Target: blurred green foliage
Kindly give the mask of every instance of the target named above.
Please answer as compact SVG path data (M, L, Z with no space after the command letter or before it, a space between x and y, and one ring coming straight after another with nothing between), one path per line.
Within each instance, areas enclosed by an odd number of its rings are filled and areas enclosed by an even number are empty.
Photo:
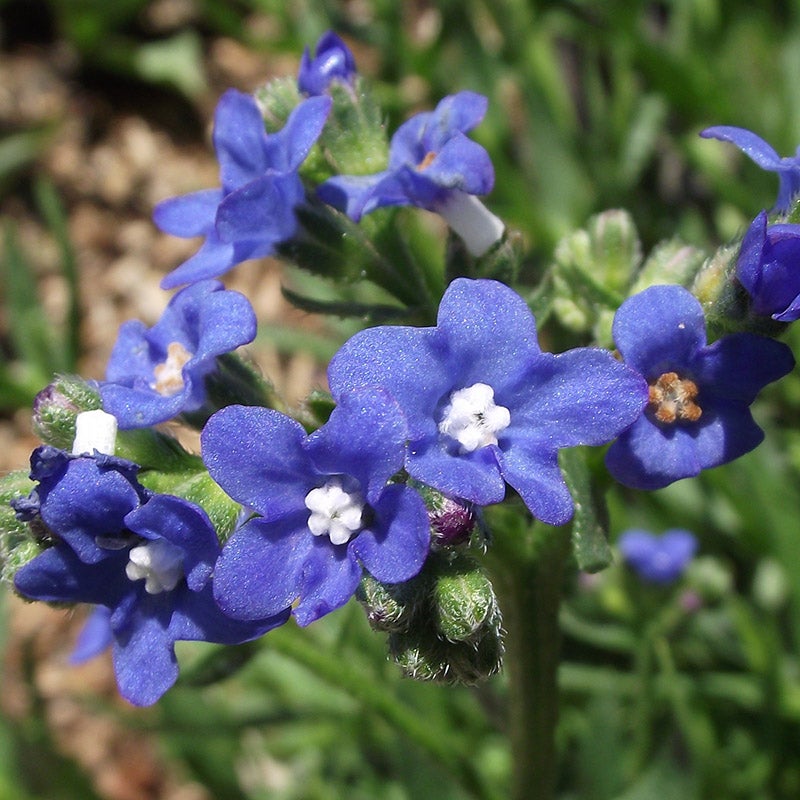
M83 74L102 73L196 98L209 88L203 59L212 38L230 36L263 53L294 56L331 26L348 39L395 127L411 109L430 107L443 95L466 87L490 96L490 112L474 135L492 154L497 176L491 209L525 234L530 251L527 279L536 281L560 239L603 208L624 207L632 212L646 251L674 235L697 247L712 247L735 236L759 210L772 204L778 182L727 145L698 139L697 132L711 123L750 127L786 155L800 143L800 3L707 0L535 2L528 0L310 2L306 0L193 0L185 24L158 31L147 23L151 0L29 0L43 21L35 42L66 42L79 57ZM562 710L559 733L561 797L572 800L796 800L800 792L800 386L795 376L770 390L757 412L767 431L767 443L735 464L651 494L609 491L613 529L689 527L701 541L699 567L674 589L661 591L639 585L620 566L570 585L563 620ZM188 667L182 684L164 698L153 715L123 720L156 733L165 753L215 798L300 800L504 797L510 762L503 736L503 679L474 690L418 684L400 679L354 603L307 630L280 629L233 665L229 651L186 645L180 653ZM3 409L25 406L54 371L70 371L78 353L75 266L58 201L48 184L38 183L37 206L61 251L72 307L63 329L55 330L42 313L35 280L11 223L4 225L1 299L9 324L0 370ZM84 775L56 753L36 703L23 725L0 724L0 799L94 797ZM47 145L47 130L0 130L0 190L10 191ZM8 46L25 46L20 0L2 0L0 10ZM202 670L233 671L237 677L200 690ZM332 343L285 338L281 346L329 352ZM788 340L800 353L797 328ZM93 712L117 716L110 706Z

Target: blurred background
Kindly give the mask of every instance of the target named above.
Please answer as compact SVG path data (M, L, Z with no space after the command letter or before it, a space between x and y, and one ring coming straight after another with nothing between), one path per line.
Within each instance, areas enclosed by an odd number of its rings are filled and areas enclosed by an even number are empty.
M35 442L30 432L30 403L55 371L101 378L120 322L133 317L154 323L168 299L158 280L195 250L197 243L162 235L149 220L156 201L218 183L209 127L218 97L229 86L250 92L272 77L295 74L302 49L330 27L346 39L385 110L390 132L411 112L431 108L446 94L467 88L489 96L489 113L474 135L491 153L498 179L487 205L526 237L531 275L548 264L560 239L605 208L629 209L646 252L672 236L709 250L739 235L757 212L773 204L778 183L731 147L696 135L709 124L749 127L787 156L800 144L800 3L707 0L546 2L515 0L289 2L263 0L0 0L0 473L24 467ZM185 645L186 679L155 708L136 712L117 699L109 663L103 657L77 669L66 664L83 615L24 604L5 593L0 631L4 654L0 699L0 799L307 800L503 797L509 774L502 677L470 690L403 681L355 602L306 631L276 630L258 648L235 649L209 666L208 647ZM647 586L619 564L598 576L571 576L563 619L562 711L559 732L561 797L579 800L784 800L800 797L800 383L794 375L767 391L755 413L768 433L764 446L732 465L648 495L611 490L612 539L627 527L691 529L699 538L699 555L683 579L669 587ZM239 266L225 282L248 295L262 324L250 353L293 403L324 382L324 364L353 328L293 310L281 297L281 282L310 279L269 260ZM794 330L786 338L798 354L800 335Z

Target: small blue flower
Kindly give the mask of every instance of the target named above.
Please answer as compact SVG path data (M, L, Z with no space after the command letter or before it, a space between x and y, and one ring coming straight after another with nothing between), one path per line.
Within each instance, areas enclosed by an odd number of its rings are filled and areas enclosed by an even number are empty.
M631 529L622 534L618 541L618 546L625 561L643 581L663 585L672 584L681 577L697 550L697 541L694 535L687 530L671 529L658 536L643 530Z
M614 341L626 363L642 375L649 385L649 403L643 414L609 449L606 462L611 473L619 482L637 489L656 489L732 460L754 449L765 435L752 418L749 407L762 387L791 372L795 360L786 344L749 333L731 334L707 345L704 314L700 302L687 290L678 286L653 286L625 301L616 314L613 326Z
M713 138L734 144L762 169L777 173L779 177L779 190L774 211L787 211L793 199L800 191L800 146L795 157L780 157L776 151L760 137L747 129L731 126L715 126L703 130L699 135L705 138Z
M107 368L106 381L100 385L104 409L117 418L120 428L124 429L150 426L201 407L207 397L203 379L216 368L216 357L254 340L257 324L254 312L248 300L238 292L228 291L218 281L206 280L185 288L173 297L158 322L149 330L141 321L131 320L122 325Z
M186 500L168 495L150 494L135 479L136 466L110 456L73 456L51 448L38 449L31 477L40 482L37 488L41 519L56 542L15 573L14 586L25 597L51 602L90 603L106 610L94 613L93 625L81 645L80 657L95 655L110 637L116 678L122 695L135 705L151 705L174 683L179 673L173 646L177 640L201 640L233 645L257 637L288 619L288 607L267 619L245 623L227 618L213 600L211 574L221 548L214 529L204 511Z
M472 92L464 91L443 99L434 111L417 114L400 126L391 140L388 170L371 175L359 176L335 176L318 187L318 195L326 202L344 211L355 221L378 208L386 206L411 205L438 212L456 192L482 196L492 190L494 182L494 171L487 151L465 135L481 121L487 109L487 98Z
M516 489L535 517L550 524L563 524L573 516L572 498L558 466L558 449L583 444L599 445L610 441L635 420L648 399L645 381L606 352L596 348L580 348L558 355L540 351L534 318L522 298L504 284L488 280L457 279L449 286L441 302L436 328L378 327L359 332L345 344L331 362L328 381L338 403L357 387L379 386L398 401L408 425L407 471L416 479L444 493L483 505L502 501L506 482Z
M212 416L202 433L202 455L211 475L231 497L260 515L245 523L227 542L215 570L215 595L222 609L238 619L258 619L275 613L293 603L295 620L304 626L346 603L356 590L364 568L381 582L394 583L406 581L418 574L427 556L430 538L427 510L420 496L407 485L386 483L401 468L406 434L403 418L390 398L379 392L351 393L337 406L326 425L307 438L299 423L275 411L262 408L231 406Z
M766 212L762 211L751 224L742 241L737 263L737 277L750 296L755 315L770 316L777 321L790 322L800 318L800 225L790 223L769 225Z
M355 61L351 51L340 37L332 31L328 31L319 38L313 60L307 46L303 52L298 77L298 87L301 92L311 96L324 94L331 83L336 81L351 85L357 73Z
M231 89L220 98L216 112L213 138L220 169L221 185L219 189L203 190L164 201L154 210L154 221L165 232L185 238L204 236L205 242L197 253L164 278L161 284L165 289L221 275L240 262L272 254L276 245L292 237L298 227L294 209L304 201L305 194L298 170L322 131L331 105L330 97L312 97L299 104L292 112L282 130L273 134L266 133L262 115L253 97Z

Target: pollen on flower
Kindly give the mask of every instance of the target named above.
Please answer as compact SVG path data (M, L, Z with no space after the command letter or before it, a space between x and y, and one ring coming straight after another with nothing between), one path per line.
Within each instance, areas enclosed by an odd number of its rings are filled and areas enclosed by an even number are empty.
M508 408L494 404L494 391L490 385L477 383L454 392L450 395L450 403L445 409L438 427L439 432L456 440L466 452L472 452L482 447L498 443L497 435L510 425L510 413Z
M659 376L657 380L649 386L649 405L653 410L655 418L660 422L667 424L671 424L679 420L694 422L700 419L703 409L694 401L700 391L697 386L691 379L681 378L676 372L668 372Z
M424 170L437 158L437 152L429 151L424 157L421 162L417 166L416 168L419 172Z
M311 512L307 525L312 534L316 536L328 535L332 543L337 545L345 544L359 532L363 523L364 499L357 487L339 477L328 480L323 486L314 489L307 494L304 501L306 506Z
M145 589L148 594L156 594L166 591L171 591L184 576L183 557L183 551L178 547L163 539L156 539L131 549L125 575L132 581L145 579Z
M155 380L150 387L163 396L171 396L181 391L184 386L182 371L184 365L190 361L193 356L180 342L171 342L167 349L167 357L165 361L155 366L153 371Z

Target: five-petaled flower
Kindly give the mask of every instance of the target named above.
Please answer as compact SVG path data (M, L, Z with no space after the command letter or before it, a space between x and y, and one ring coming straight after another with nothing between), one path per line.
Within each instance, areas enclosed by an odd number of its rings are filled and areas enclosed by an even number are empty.
M485 149L465 135L483 119L487 108L487 98L467 90L444 98L432 112L419 113L402 124L391 139L388 169L372 175L332 177L317 188L318 195L326 202L344 211L355 221L380 207L412 205L439 213L464 240L470 252L479 256L503 235L504 224L486 209L474 195L486 195L494 186L494 168Z
M41 447L33 453L31 477L39 482L31 498L44 525L56 542L15 573L15 588L26 597L52 602L91 603L107 610L94 617L95 628L82 643L78 658L94 654L110 637L116 678L122 695L136 705L152 705L175 681L179 672L173 646L177 640L202 640L234 645L257 637L288 619L288 607L265 619L245 623L226 617L212 598L211 574L221 546L209 518L198 506L178 497L150 493L136 481L137 466L109 455L73 456L51 447ZM25 519L31 519L30 503L23 508Z
M800 225L789 223L768 224L767 213L763 210L752 222L743 238L736 266L736 276L750 295L753 313L762 316L770 316L777 321L790 322L800 318Z
M359 332L347 342L331 362L328 379L335 398L341 403L356 387L380 386L398 402L408 424L407 471L415 478L447 494L485 505L502 501L507 481L520 495L535 517L550 524L563 524L572 517L573 502L558 465L558 449L583 444L599 445L610 441L636 419L647 400L647 387L641 377L599 348L578 348L556 356L539 350L534 317L521 297L506 285L490 280L457 279L449 286L441 303L436 328L378 327Z
M748 410L760 389L790 372L795 360L786 344L745 332L727 335L708 346L703 310L698 300L687 290L679 286L653 286L625 301L616 314L613 326L614 340L626 364L639 372L649 384L649 404L638 420L613 443L605 459L610 472L621 484L640 489L658 489L682 478L698 475L701 470L726 463L754 449L763 438L763 433Z
M762 169L777 173L779 178L779 191L774 210L784 212L788 210L794 197L800 192L800 146L794 157L781 157L769 144L756 134L746 129L733 126L714 126L704 130L699 134L705 138L714 138L734 144Z
M665 585L672 583L681 577L697 550L697 539L691 532L681 529L671 529L658 536L644 530L630 529L621 534L617 544L624 560L642 580L651 583Z
M174 296L157 323L149 330L141 321L131 320L122 325L107 368L106 379L100 386L104 409L115 416L123 429L150 426L170 419L181 413L194 411L202 406L207 396L203 379L216 368L217 357L253 340L257 325L254 312L248 300L241 293L226 290L218 281L206 280L185 288Z
M429 550L430 534L427 510L418 492L406 485L388 482L402 467L406 431L404 419L392 399L379 391L348 393L323 427L307 437L299 422L266 408L230 406L210 418L201 437L203 458L211 475L233 499L259 514L244 524L226 543L215 570L215 597L224 611L239 619L255 619L272 615L291 603L297 623L304 626L344 604L355 592L364 568L381 583L397 583L411 579L420 571Z
M204 236L206 240L198 252L162 280L162 288L170 288L221 275L240 262L273 254L276 245L292 237L298 225L294 209L305 201L305 192L298 170L322 131L330 109L331 97L312 97L300 103L291 113L284 127L276 133L267 134L261 112L253 96L230 89L222 96L216 109L213 140L220 167L221 188L202 190L161 202L154 210L154 221L165 232L185 238Z
M333 81L351 85L357 72L354 58L351 51L340 37L332 31L327 31L317 42L313 59L307 46L304 50L298 74L298 87L301 92L311 96L323 94Z

